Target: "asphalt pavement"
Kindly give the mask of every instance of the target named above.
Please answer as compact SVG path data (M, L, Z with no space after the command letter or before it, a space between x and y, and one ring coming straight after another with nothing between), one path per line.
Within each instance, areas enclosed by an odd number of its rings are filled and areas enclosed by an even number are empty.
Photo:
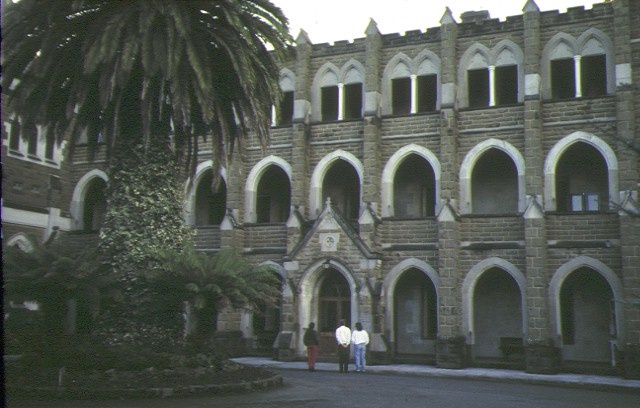
M590 389L607 390L622 390L640 393L640 380L631 380L618 377L581 374L562 373L549 375L527 373L523 371L499 369L477 368L445 369L424 365L398 364L391 364L387 365L367 365L365 374L390 374L424 376L473 380L522 383L567 387L582 387ZM262 357L241 357L231 359L244 365L268 368L298 370L307 370L307 363L303 361L279 361ZM329 371L338 372L338 364L318 362L316 366L316 371ZM364 375L353 371L348 375ZM352 363L349 368L356 369Z

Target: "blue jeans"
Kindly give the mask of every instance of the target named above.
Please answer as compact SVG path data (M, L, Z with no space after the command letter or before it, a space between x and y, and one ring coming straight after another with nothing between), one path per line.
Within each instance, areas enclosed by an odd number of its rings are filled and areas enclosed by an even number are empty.
M365 357L366 349L366 345L364 344L355 344L354 347L355 363L355 367L357 372L363 372L365 368L366 362Z

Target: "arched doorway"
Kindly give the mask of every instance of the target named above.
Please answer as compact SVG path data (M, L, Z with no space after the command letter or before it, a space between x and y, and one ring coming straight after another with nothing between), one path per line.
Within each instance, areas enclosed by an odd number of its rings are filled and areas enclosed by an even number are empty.
M332 355L336 354L336 348L335 331L340 320L344 319L348 327L351 327L351 294L348 282L341 273L334 269L330 268L323 274L319 282L318 301L318 328L320 344L319 355Z
M89 232L97 232L103 224L107 209L106 198L106 182L97 176L90 184L86 191L84 199L83 224L84 231Z
M338 208L347 219L351 221L357 221L360 209L360 180L358 174L352 165L344 160L336 160L326 174L324 178L322 186L323 202L329 197L335 208Z
M397 170L394 179L394 204L395 216L401 218L422 218L435 215L435 176L433 170L427 161L422 157L416 154L412 154L405 158Z
M599 151L587 143L579 142L568 148L562 155L556 169L556 188L557 210L564 212L601 211L609 209L609 192L607 163Z
M435 355L435 341L437 334L437 300L436 289L430 278L422 270L411 268L402 274L395 287L394 298L394 323L396 352L398 356L407 355Z
M475 358L501 358L500 343L501 338L523 338L522 297L518 284L509 273L500 268L495 267L486 271L479 277L475 286L473 297L473 320L474 346L473 353Z
M560 312L562 343L562 355L565 363L573 361L607 363L611 361L611 352L610 339L616 338L616 332L613 303L613 292L607 280L598 272L588 267L583 267L571 273L562 284L560 292Z

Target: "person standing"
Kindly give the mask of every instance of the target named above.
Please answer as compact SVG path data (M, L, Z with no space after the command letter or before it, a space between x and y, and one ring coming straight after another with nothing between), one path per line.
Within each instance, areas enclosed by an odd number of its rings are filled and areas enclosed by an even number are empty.
M365 355L366 353L366 347L369 342L369 336L366 330L364 330L362 324L358 321L355 326L356 328L352 335L352 342L354 345L354 351L356 372L364 372L366 363Z
M348 373L349 356L350 352L351 335L351 331L345 324L345 320L341 320L340 325L336 330L335 334L338 345L339 373Z
M308 367L309 371L315 371L315 366L318 350L319 344L318 337L317 333L315 329L315 323L311 322L305 332L303 339L303 344L307 347L307 351Z

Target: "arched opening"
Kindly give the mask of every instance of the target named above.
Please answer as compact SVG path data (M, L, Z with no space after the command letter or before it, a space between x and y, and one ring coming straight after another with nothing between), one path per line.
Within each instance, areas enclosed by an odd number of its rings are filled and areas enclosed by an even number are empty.
M500 268L494 267L484 272L477 280L473 294L473 310L474 358L493 358L504 357L500 349L501 338L519 338L522 343L523 331L522 308L522 296L518 285L514 278L507 272Z
M435 215L435 207L436 203L435 196L435 175L433 169L425 159L416 154L412 154L405 158L397 170L394 179L394 208L396 216L402 218L422 218Z
M291 188L289 179L287 174L283 169L276 165L270 165L262 175L258 184L256 210L258 223L279 223L286 222L289 216L291 201Z
M195 222L197 226L214 225L219 225L222 221L225 215L226 207L226 197L227 189L224 179L221 180L216 191L213 191L213 171L209 170L206 174L201 177L196 190L195 207L195 212L196 218Z
M252 327L255 340L255 351L262 354L270 354L275 340L280 330L280 308L282 297L280 292L279 298L275 300L275 305L270 305L262 303L256 306L258 307L253 312L253 316ZM283 280L281 275L274 271L278 279L278 288L282 288Z
M97 177L92 180L87 188L84 198L83 221L83 229L87 232L95 232L100 229L104 221L107 209L106 198L106 185L105 181Z
M472 212L476 214L508 214L517 213L518 209L518 174L515 164L509 155L499 149L493 148L486 151L477 161L473 169L471 182L472 200Z
M435 353L434 342L437 335L438 320L437 311L437 296L435 286L429 277L422 271L412 267L401 275L395 287L394 296L394 325L396 344L396 352L399 356L404 355L422 355Z
M336 350L335 331L341 318L345 320L347 327L351 327L351 292L347 281L342 274L332 268L328 268L319 281L318 302L318 328L320 343L319 354L324 355L331 355L336 354Z
M559 159L556 169L556 188L557 210L566 212L593 211L605 211L609 206L609 198L608 171L606 161L599 151L587 143L578 142L567 148Z
M335 160L325 175L322 186L323 197L323 201L330 197L333 207L339 209L348 220L354 221L358 220L360 207L360 182L358 174L351 164L344 160Z
M613 302L613 292L607 280L598 272L588 267L582 267L571 273L562 284L560 292L560 312L563 359L565 363L574 361L607 363L611 361L611 352L610 339L616 338L616 332Z

